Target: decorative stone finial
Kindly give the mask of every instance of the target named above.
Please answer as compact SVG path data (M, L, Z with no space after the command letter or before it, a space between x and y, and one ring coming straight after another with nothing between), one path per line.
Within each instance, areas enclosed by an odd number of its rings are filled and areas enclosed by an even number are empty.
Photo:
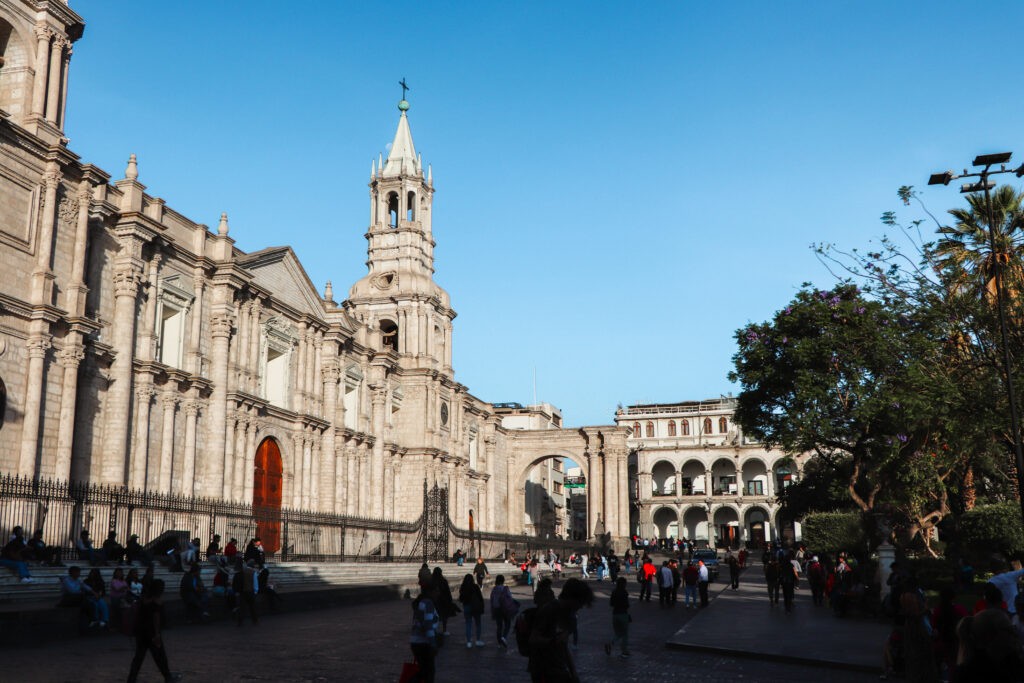
M227 236L229 231L228 222L228 217L226 212L221 214L221 215L218 227L218 234L223 236Z
M375 178L376 176L376 160L371 161L371 180Z
M132 153L129 158L127 167L125 173L125 178L131 180L138 180L138 171L136 154Z
M383 158L381 153L379 153L378 158L378 170L382 172L384 167Z
M332 284L329 279L326 283L324 291L324 300L328 302L333 301L333 289Z
M428 165L427 180L427 184L432 186L432 167L429 163Z

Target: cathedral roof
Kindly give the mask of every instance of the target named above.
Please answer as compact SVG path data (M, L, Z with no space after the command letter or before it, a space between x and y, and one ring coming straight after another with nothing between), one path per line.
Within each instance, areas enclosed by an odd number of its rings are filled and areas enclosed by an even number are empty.
M414 174L421 172L406 113L408 105L403 99L399 106L402 112L396 132L383 172L383 177L395 177L405 174ZM404 109L401 104L405 104Z

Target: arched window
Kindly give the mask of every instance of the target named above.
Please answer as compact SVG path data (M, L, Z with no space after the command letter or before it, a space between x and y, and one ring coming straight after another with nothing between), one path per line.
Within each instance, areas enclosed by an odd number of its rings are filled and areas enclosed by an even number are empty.
M399 209L399 195L393 192L388 195L387 201L389 226L392 227L397 227L398 223Z
M12 25L0 18L0 108L12 115L19 123L29 112L27 106L30 100L25 99L33 93L31 87L25 87L25 79L31 67L31 55L21 37Z
M708 434L712 433L712 422L710 418L705 418L703 422L703 433Z
M646 437L654 437L654 426L653 422L649 421L646 424Z
M381 344L383 349L392 351L399 353L398 336L398 328L397 324L389 320L383 320L381 323Z
M676 424L674 420L670 420L668 423L668 436L672 437L676 436Z
M680 422L681 436L687 436L690 434L690 430L688 420L681 420Z
M415 212L416 194L411 191L407 193L406 215L406 219L409 223L415 220Z
M641 426L639 422L633 422L633 436L638 437L642 436Z
M726 433L728 424L727 418L723 416L719 418L719 433Z

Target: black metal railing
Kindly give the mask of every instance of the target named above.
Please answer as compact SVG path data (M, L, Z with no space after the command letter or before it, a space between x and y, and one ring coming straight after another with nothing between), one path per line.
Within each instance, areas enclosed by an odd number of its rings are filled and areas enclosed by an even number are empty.
M528 552L554 550L564 557L588 547L586 543L562 539L466 530L455 527L449 515L446 489L424 490L424 514L413 522L343 515L287 508L273 509L214 499L134 490L112 485L0 475L0 533L5 539L14 526L22 526L27 536L40 529L47 544L61 548L64 558L75 558L75 543L83 529L88 529L97 549L112 531L123 546L134 533L144 547L168 532L179 532L178 536L201 539L203 549L215 533L221 536L222 546L231 538L238 539L240 551L252 537L261 536L272 560L287 561L382 562L445 560L458 548L472 559L479 555L490 561L514 552L520 559Z

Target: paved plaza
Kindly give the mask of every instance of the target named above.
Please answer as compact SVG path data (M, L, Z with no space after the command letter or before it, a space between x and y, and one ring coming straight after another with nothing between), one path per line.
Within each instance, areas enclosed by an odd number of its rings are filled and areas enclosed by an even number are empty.
M267 615L256 628L247 623L242 629L227 621L169 629L165 637L172 670L184 674L186 681L248 682L271 681L286 683L334 681L354 682L396 682L402 661L411 660L407 643L410 619L409 601L389 601L338 608ZM582 680L588 683L635 681L697 680L706 681L791 681L827 675L831 683L877 680L877 675L733 656L725 653L692 652L666 648L666 642L682 628L725 627L738 634L765 627L757 616L768 604L748 604L740 609L750 609L751 619L736 618L736 597L720 583L713 585L714 600L706 611L659 607L656 601L632 604L631 659L607 658L601 645L610 637L610 612L607 602L611 584L592 583L599 597L591 609L580 612L580 643L576 656ZM26 665L18 668L17 680L53 683L95 683L124 680L133 651L131 640L116 633L53 642L3 655L8 662L20 660ZM530 680L525 670L526 659L513 651L503 652L494 645L493 622L484 617L486 647L465 649L463 616L458 615L448 623L452 636L439 656L438 681L510 682ZM776 628L759 636L767 643L786 641L786 631ZM161 680L151 660L147 660L139 681ZM529 602L529 590L521 586L514 590L520 602ZM858 643L854 646L874 654L878 649L874 643ZM842 624L837 620L820 624L821 629ZM638 585L631 578L630 591L635 596Z

